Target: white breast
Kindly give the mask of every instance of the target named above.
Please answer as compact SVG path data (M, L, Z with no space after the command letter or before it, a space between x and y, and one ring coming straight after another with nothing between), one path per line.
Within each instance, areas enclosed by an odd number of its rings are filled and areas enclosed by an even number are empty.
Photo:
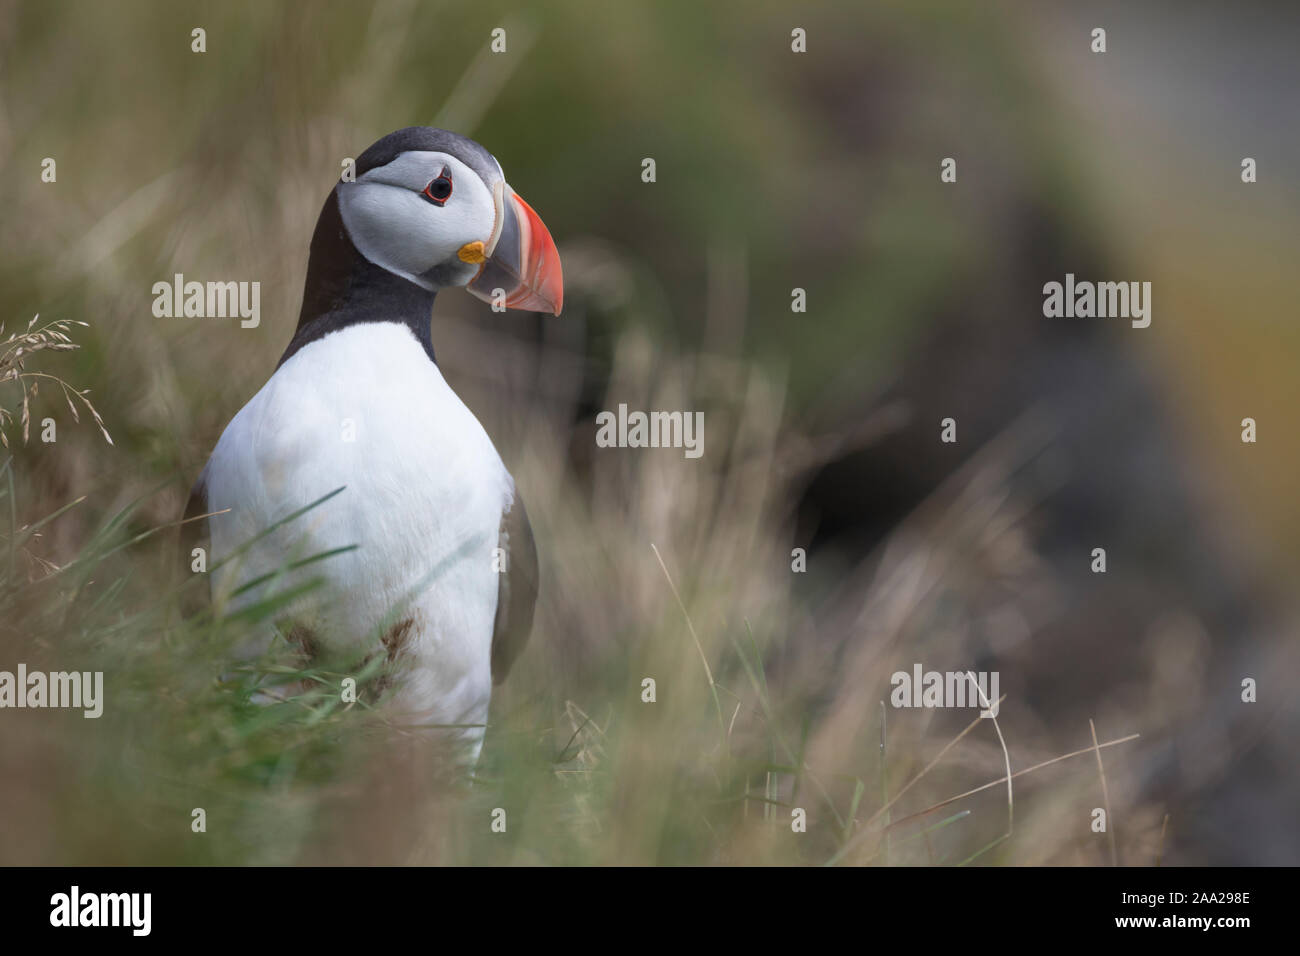
M392 322L348 326L307 345L290 358L228 425L205 471L209 511L231 510L210 520L213 560L218 562L275 522L344 485L343 492L263 540L214 575L213 590L219 607L235 589L292 561L355 544L356 550L314 563L228 601L226 607L239 607L317 575L327 584L292 607L294 620L308 627L322 648L383 652L380 626L410 620L405 657L409 669L398 691L407 711L427 723L483 723L491 687L490 652L499 581L493 559L502 513L513 495L513 483L484 429L448 385L408 328Z

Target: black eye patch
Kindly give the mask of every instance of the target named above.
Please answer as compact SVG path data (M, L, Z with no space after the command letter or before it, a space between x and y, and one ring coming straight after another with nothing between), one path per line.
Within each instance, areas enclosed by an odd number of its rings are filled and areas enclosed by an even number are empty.
M444 167L441 173L427 185L421 194L427 200L437 206L442 207L450 197L453 190L453 184L450 170Z

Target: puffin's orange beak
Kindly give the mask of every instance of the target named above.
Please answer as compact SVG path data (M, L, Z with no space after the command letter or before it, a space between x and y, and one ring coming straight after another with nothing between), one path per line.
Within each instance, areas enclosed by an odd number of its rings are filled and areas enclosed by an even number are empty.
M559 255L549 231L534 210L507 185L501 183L496 191L498 228L485 250L486 255L478 274L465 288L475 296L493 304L501 302L508 308L560 314L563 302L563 280Z

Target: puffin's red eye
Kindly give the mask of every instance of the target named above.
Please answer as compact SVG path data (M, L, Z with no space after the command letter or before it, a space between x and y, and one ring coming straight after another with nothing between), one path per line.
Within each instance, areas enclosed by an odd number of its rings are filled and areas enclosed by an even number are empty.
M453 185L450 170L444 167L440 175L429 183L421 194L429 201L438 206L443 206L452 193Z

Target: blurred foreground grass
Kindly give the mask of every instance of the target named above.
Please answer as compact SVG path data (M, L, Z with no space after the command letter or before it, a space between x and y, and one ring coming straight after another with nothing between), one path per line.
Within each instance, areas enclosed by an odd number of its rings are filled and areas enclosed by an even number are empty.
M5 762L24 771L5 785L6 820L25 822L6 834L5 860L73 863L862 863L1084 860L1104 852L1077 824L1097 770L1090 751L1017 779L1016 836L1001 843L1009 820L999 731L972 713L884 714L889 673L939 644L954 587L979 587L977 577L1034 574L1032 559L1015 541L999 472L1036 453L1042 428L1026 422L935 498L874 565L846 569L846 589L865 598L840 635L812 622L814 601L790 571L790 491L828 452L827 439L782 428L782 387L757 367L667 355L631 334L617 349L619 396L641 395L649 407L704 407L710 423L730 419L731 444L696 462L661 454L632 470L617 455L593 460L595 495L582 493L562 435L535 441L515 472L539 521L544 587L534 640L495 700L485 754L471 781L441 762L427 734L389 725L367 672L305 669L283 647L257 663L232 669L232 650L247 629L273 619L285 600L269 599L234 616L184 615L187 595L208 585L202 574L165 575L164 567L182 563L169 527L137 530L142 502L130 502L93 532L77 555L58 567L36 560L41 534L68 514L24 518L9 460L0 492L11 519L0 585L4 658L39 667L105 671L104 716L86 721L77 712L8 714ZM1123 850L1143 859L1158 853L1158 813L1129 806ZM1011 737L1016 772L1053 757L1042 741ZM308 686L285 702L261 707L249 697L267 682ZM339 683L348 675L362 677L359 704L342 704ZM793 809L806 810L807 833L792 830ZM195 807L206 813L206 833L190 831ZM985 782L993 785L944 807L941 802ZM563 427L539 414L530 432ZM998 721L1017 723L1015 702L1007 702ZM646 677L655 680L655 703L642 700ZM506 833L491 828L496 809L505 810Z

